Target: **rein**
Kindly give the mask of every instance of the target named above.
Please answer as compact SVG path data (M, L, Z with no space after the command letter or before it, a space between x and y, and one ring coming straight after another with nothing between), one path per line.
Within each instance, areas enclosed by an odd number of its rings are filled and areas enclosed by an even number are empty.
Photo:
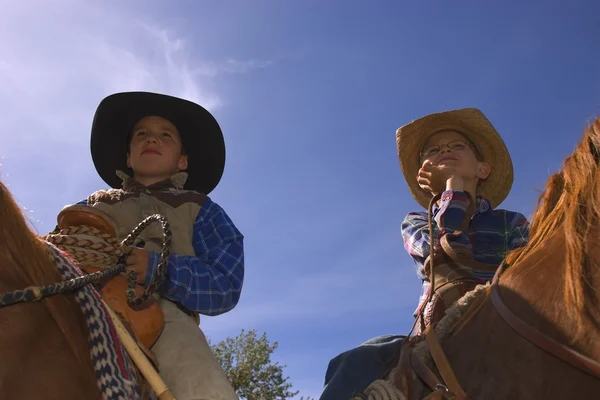
M426 400L443 399L464 400L468 398L457 379L436 334L435 329L437 323L429 326L425 334L425 341L434 362L445 384L440 381L430 368L418 357L414 355L412 348L413 344L407 342L402 350L401 359L407 360L396 371L394 378L396 385L401 391L406 392L400 380L403 374L405 379L409 383L413 372L433 391ZM494 308L506 323L520 335L536 346L566 363L596 378L600 378L600 363L560 343L529 325L510 310L503 301L500 292L499 285L500 277L506 269L506 265L504 261L498 268L494 276L491 287L491 299ZM406 395L411 396L411 389ZM406 366L408 361L410 368Z
M506 323L520 335L539 348L578 369L585 373L600 379L600 363L560 343L529 325L508 308L504 302L500 294L499 283L500 275L506 270L506 264L503 262L499 267L493 279L491 291L491 299L494 308Z
M420 310L400 353L398 366L392 373L391 377L398 391L403 394L409 399L413 397L413 375L418 376L429 388L432 392L424 400L450 399L455 400L467 400L468 397L462 388L440 343L435 330L437 323L428 326L423 338L415 338L410 336L416 325L419 318L423 318L424 305ZM587 374L600 379L600 363L560 343L529 325L508 308L504 302L500 293L499 283L501 275L505 272L507 266L504 260L496 270L492 282L490 294L493 307L501 317L514 331L537 347ZM440 380L437 376L413 351L414 343L425 339L427 347L436 366L443 380ZM464 254L454 251L447 241L442 240L441 244L444 252L453 259L469 266L489 270L489 266L475 262ZM433 260L434 245L432 225L431 206L438 200L439 195L431 200L428 212L428 221L431 234L430 241L431 261L429 273L433 279ZM431 278L431 288L427 301L431 300L435 287L435 281ZM468 221L472 213L467 212L464 223ZM469 195L472 204L474 199Z
M137 277L134 270L126 271L126 253L120 256L115 267L82 276L42 287L36 286L28 287L24 289L0 294L0 308L24 302L34 302L48 296L76 291L86 285L99 282L106 278L114 276L127 271L129 280L126 292L128 304L133 308L137 307L147 301L158 289L164 280L166 269L167 259L170 254L171 242L171 230L168 222L165 217L159 214L154 214L144 219L120 244L121 249L132 245L137 237L153 222L160 222L163 233L162 251L156 273L140 297L136 296Z
M410 338L419 322L425 327L425 312L427 305L433 298L434 294L441 287L436 287L435 274L434 274L436 258L435 239L433 223L433 207L441 198L442 194L438 192L430 201L428 208L428 223L430 254L426 261L426 268L430 283L429 292L426 300L422 302L414 322L409 332L406 336ZM440 244L442 251L455 260L460 260L464 264L473 267L477 264L477 268L484 270L490 270L490 266L473 262L467 255L455 251L448 242L448 236L452 236L457 237L463 234L463 230L467 228L476 209L476 201L469 192L465 192L469 200L465 215L458 230L453 233L448 233L440 239Z

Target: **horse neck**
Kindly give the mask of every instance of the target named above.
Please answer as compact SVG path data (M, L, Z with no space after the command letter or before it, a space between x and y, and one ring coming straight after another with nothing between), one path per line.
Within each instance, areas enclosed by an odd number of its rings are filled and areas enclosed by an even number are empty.
M600 332L598 328L598 322L582 317L581 313L565 301L566 282L568 271L566 265L566 256L565 251L566 241L563 229L559 229L538 248L523 258L518 264L511 266L501 278L500 283L502 296L507 306L516 314L530 325L560 342L569 345L574 349L595 359L600 359L600 344L597 339ZM600 257L600 244L591 242L588 248L590 258L594 260L593 253ZM600 277L599 268L595 268L594 282L599 282Z
M0 254L0 294L33 286L43 286L59 282L63 279L57 268L58 250L54 247L44 242L40 238L36 238L20 247L18 252L13 249L1 249ZM51 316L55 325L52 329L57 328L62 332L66 346L72 357L77 359L82 368L92 369L89 354L87 336L87 327L83 313L72 294L48 296L39 302ZM29 318L25 313L22 318Z
M61 295L46 297L38 302L20 303L0 308L0 321L4 321L0 330L0 345L4 348L0 365L0 377L4 398L75 398L102 399L93 369L88 346L88 332L82 311L72 295ZM41 275L52 282L60 281L61 277L50 257L45 264L48 268L42 273L31 274L22 272L2 273L14 268L28 269L32 265L23 263L4 264L0 265L0 294L31 286ZM14 366L28 373L24 375L14 374ZM37 379L35 385L31 385L31 377ZM35 280L26 275L35 275ZM35 378L41 376L45 379Z

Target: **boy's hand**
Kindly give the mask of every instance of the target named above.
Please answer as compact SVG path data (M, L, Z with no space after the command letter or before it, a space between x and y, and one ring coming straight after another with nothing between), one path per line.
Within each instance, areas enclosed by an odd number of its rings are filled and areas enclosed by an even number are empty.
M428 160L423 163L423 164L419 171L417 178L417 181L420 187L429 192L435 195L442 192L448 188L450 180L456 180L461 177L457 175L454 167L445 165L441 166L435 166ZM454 189L460 190L458 187Z
M140 248L134 247L126 260L127 268L135 271L137 275L137 280L139 284L144 284L148 267L149 259L149 254L147 250Z

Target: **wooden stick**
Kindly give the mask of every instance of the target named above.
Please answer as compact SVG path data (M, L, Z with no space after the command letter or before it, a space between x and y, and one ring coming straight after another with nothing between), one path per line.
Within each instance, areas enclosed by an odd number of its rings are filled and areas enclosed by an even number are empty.
M158 396L159 400L175 400L175 398L170 391L158 373L151 364L125 327L120 319L110 307L110 306L103 301L114 323L120 338L124 346L134 362L137 366L144 377L147 380L155 394Z

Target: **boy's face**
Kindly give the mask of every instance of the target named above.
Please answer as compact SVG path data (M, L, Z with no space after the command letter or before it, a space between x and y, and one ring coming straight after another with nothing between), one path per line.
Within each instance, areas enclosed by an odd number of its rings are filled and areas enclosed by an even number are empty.
M464 135L455 131L441 131L431 136L426 142L422 150L420 161L421 164L427 160L431 161L434 166L442 166L454 168L459 175L466 179L474 180L477 179L485 179L491 173L489 164L478 160L476 154L469 141Z
M138 121L134 127L131 134L130 149L127 156L127 164L134 172L134 178L144 184L152 183L169 178L174 174L187 168L187 155L182 155L182 142L178 130L170 121L158 116L147 116Z

